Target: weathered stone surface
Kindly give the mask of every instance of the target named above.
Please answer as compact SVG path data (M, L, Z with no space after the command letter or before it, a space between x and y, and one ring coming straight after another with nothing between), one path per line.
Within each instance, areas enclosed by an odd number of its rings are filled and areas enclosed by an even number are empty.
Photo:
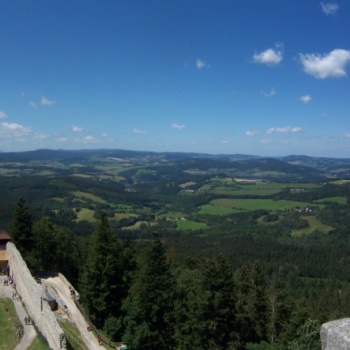
M64 333L58 323L54 314L51 310L47 302L43 300L44 291L41 285L36 282L32 276L20 254L13 243L8 242L6 246L9 256L10 274L16 286L17 293L21 297L29 315L46 339L51 349L58 350L66 347Z
M350 318L345 318L343 319L337 320L326 323L322 325L320 334L321 338L322 350L350 350Z

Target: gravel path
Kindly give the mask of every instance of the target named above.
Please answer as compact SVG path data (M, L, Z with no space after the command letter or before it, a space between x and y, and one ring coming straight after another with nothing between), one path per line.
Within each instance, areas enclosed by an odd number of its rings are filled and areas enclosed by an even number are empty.
M28 317L27 311L26 311L21 302L17 300L13 300L12 296L15 291L12 286L4 286L4 282L6 278L5 276L0 276L0 297L5 297L9 298L13 301L18 317L22 324L24 329L24 335L21 341L14 350L24 350L28 349L35 339L37 335L33 325L29 325L25 324L25 317Z

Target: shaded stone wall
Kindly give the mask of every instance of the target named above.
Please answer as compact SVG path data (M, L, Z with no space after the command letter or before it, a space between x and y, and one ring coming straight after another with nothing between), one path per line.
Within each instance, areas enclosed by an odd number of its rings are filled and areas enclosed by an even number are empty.
M350 350L350 318L345 318L343 319L337 320L326 323L322 325L320 334L321 338L322 350Z
M54 314L51 310L47 302L43 300L43 296L44 292L42 286L35 281L27 267L25 262L16 248L14 244L9 242L6 246L9 256L10 274L16 286L16 289L24 304L29 315L32 319L39 330L46 339L51 349L56 350L66 348L64 333L58 323Z

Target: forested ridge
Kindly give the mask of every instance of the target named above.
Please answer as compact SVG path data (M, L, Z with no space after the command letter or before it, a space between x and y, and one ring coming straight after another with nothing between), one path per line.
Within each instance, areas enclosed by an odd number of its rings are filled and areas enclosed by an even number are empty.
M231 169L195 168L189 168L181 161L181 167L163 161L156 165L143 158L144 163L131 166L130 160L115 173L115 166L98 159L82 167L68 162L70 169L40 163L40 175L27 174L38 171L37 165L22 164L25 173L13 175L7 164L1 166L11 172L1 176L0 221L1 228L8 231L34 275L46 271L61 271L80 292L82 304L97 327L112 339L126 341L131 349L249 349L320 349L319 330L323 322L348 316L350 305L350 212L349 208L350 182L340 179L300 180L297 171L292 183L290 175L277 182L251 177L243 184L229 177ZM274 176L282 170L279 160L268 176ZM259 174L265 174L266 164Z

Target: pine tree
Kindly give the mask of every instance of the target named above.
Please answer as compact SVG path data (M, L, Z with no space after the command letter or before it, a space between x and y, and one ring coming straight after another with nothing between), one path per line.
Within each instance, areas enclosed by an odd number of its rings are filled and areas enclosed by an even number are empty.
M30 254L34 247L34 241L32 229L32 218L29 209L26 205L24 198L20 198L14 210L13 220L10 225L10 234L13 242L21 253L21 254L25 256Z
M125 330L124 339L132 349L172 349L173 325L172 315L173 313L173 295L174 287L173 278L170 272L166 257L165 249L159 235L154 235L153 241L148 249L137 273L129 294L123 306L123 310L126 315L124 319Z
M82 299L87 310L92 320L98 328L102 328L106 320L111 317L117 316L120 310L123 279L123 273L120 256L121 252L120 244L113 237L111 229L109 225L107 215L102 211L99 220L90 240L90 244L88 254L85 265L81 285L82 295Z

